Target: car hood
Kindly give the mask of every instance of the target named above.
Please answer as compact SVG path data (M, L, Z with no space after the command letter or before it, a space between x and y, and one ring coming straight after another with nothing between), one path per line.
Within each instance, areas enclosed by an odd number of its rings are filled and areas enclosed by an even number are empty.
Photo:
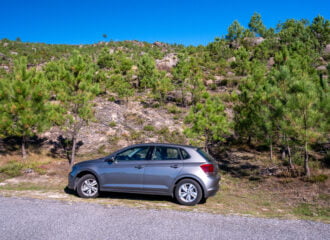
M77 163L76 165L77 167L85 165L94 164L100 163L104 162L106 158L104 157L102 157L102 158L90 160L85 161Z

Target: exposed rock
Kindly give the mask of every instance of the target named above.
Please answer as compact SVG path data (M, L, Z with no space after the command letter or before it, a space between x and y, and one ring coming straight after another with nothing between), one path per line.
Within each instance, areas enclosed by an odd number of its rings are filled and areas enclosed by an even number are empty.
M162 59L158 60L158 58L156 61L156 65L159 70L163 70L170 71L178 62L178 58L175 53L171 53L167 55Z
M23 173L28 174L34 173L34 170L30 168L23 170Z
M227 71L227 76L235 76L235 73L234 73L230 71L228 73Z
M325 58L322 57L318 58L318 63L321 65L327 65L327 62L323 59Z
M269 58L269 59L267 63L267 65L269 68L273 66L275 63L274 57L273 57Z
M330 44L327 44L323 52L324 52L325 55L330 55Z
M215 80L215 84L218 85L222 84L221 83L221 80L222 82L225 78L225 76L214 76Z
M163 47L161 48L165 47L164 48L168 46L166 43L162 43L162 42L157 41L152 44L158 47Z
M236 61L236 57L232 56L234 57L232 57L228 59L227 60L228 63L235 62Z
M5 69L3 70L9 71L9 66L5 65L0 65L0 68Z
M123 42L133 43L132 44L140 47L144 47L145 46L144 43L136 40L127 40Z
M5 47L6 47L10 44L6 42L2 45Z
M181 91L179 90L176 90L169 92L166 98L167 98L167 100L172 102L181 103L183 98L185 100L183 101L187 104L191 104L192 102L192 94L188 92L184 94L186 95L184 96L183 96Z
M215 83L214 82L213 80L207 80L206 82L205 80L205 85L208 86L209 86Z
M327 71L327 67L324 65L320 65L322 66L318 66L316 69L316 70L321 71Z
M10 54L13 55L18 55L18 53L13 51L10 51Z
M262 43L265 39L262 37L245 37L244 40L251 46L256 46Z
M79 145L80 145L78 153L84 154L87 153L94 153L99 151L110 152L117 148L140 142L155 142L159 141L158 137L151 133L150 137L143 132L143 127L146 125L151 125L158 129L166 128L170 131L174 131L183 132L181 123L173 120L166 110L162 110L150 108L145 108L140 102L131 102L125 105L120 105L106 100L102 98L98 98L94 101L96 106L94 107L96 120L92 122L87 126L82 127L78 139ZM53 127L53 128L39 136L39 137L48 139L48 145L51 150L54 146L61 147L61 143L60 140L69 137L67 134L57 127ZM62 148L58 151L63 151L63 146Z

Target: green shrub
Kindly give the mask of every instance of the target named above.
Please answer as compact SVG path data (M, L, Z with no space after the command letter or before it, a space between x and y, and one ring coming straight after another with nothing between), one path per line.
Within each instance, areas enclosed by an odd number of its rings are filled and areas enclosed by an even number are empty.
M116 126L116 122L113 121L109 123L109 127L115 127Z
M320 175L311 176L311 177L305 179L305 181L313 183L317 183L324 182L328 179L328 176L324 174L320 174Z
M151 125L148 125L144 126L143 130L148 131L154 131L155 129L155 127Z

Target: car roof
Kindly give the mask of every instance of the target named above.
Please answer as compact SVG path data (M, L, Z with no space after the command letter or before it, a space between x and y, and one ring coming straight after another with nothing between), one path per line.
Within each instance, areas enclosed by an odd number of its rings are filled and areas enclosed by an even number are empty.
M194 149L198 149L199 147L188 145L179 144L165 143L139 143L141 144L137 144L129 146L127 147L142 146L159 146L176 147L189 148Z

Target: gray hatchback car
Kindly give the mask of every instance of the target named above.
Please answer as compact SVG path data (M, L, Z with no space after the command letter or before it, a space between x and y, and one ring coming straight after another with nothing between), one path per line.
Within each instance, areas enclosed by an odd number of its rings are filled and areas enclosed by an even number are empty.
M192 206L209 197L215 195L219 188L220 177L218 171L218 167L214 159L198 147L172 144L149 143L129 146L103 158L81 162L74 165L69 175L69 181L68 188L76 191L80 197L87 198L97 197L100 191L104 191L147 194L160 195L166 195L174 197L180 204Z

